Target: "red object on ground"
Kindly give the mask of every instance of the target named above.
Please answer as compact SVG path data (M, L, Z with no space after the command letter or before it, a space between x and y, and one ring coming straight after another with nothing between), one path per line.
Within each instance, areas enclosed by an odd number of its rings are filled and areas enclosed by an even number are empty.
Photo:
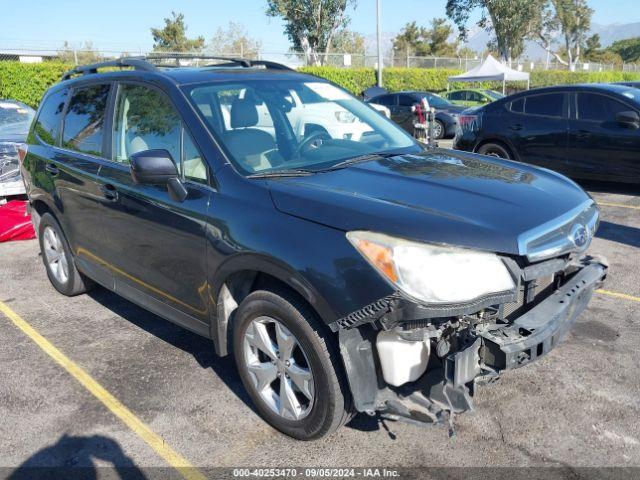
M3 205L0 205L0 242L16 240L26 240L35 238L35 233L32 225L30 216L26 211L27 201L10 201Z

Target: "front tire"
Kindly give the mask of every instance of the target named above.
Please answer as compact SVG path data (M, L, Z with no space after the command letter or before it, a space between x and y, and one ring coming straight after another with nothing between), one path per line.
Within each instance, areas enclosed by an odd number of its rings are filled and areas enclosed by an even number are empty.
M435 120L433 127L433 135L434 139L438 140L443 138L445 134L445 127L443 123L439 120Z
M294 438L304 440L318 439L331 433L344 424L351 417L351 399L334 337L324 329L314 312L302 301L287 291L276 291L258 290L247 296L238 308L234 319L233 348L236 364L243 383L259 413L273 427Z
M55 218L50 213L46 213L41 217L38 228L39 232L38 236L43 262L45 266L49 280L56 290L66 296L75 296L86 292L93 287L92 281L80 273L76 268L71 250L61 227Z

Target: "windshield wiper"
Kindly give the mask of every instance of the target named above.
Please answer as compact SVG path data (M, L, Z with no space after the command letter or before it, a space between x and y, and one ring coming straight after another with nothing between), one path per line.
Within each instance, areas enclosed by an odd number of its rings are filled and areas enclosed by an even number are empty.
M362 163L375 160L392 157L398 155L397 153L371 153L357 156L349 158L331 166L325 170L335 170L344 168L358 163Z
M264 178L285 177L289 177L308 176L317 172L309 170L301 169L282 169L280 170L275 170L252 174L247 176L247 178Z

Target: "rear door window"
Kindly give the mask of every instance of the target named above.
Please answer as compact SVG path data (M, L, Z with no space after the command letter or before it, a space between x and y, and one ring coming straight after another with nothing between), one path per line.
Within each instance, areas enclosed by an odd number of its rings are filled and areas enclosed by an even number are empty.
M64 122L62 147L83 153L99 156L103 156L103 141L105 118L110 87L110 84L100 84L74 89L67 110Z
M577 119L582 120L600 122L610 122L615 121L616 115L621 112L633 110L621 102L603 95L588 93L577 93Z
M56 145L60 131L62 115L68 94L68 89L63 89L52 93L45 99L34 127L36 135L44 142L50 145Z
M537 115L562 118L564 93L549 93L551 94L532 95L525 98L524 113L531 115Z

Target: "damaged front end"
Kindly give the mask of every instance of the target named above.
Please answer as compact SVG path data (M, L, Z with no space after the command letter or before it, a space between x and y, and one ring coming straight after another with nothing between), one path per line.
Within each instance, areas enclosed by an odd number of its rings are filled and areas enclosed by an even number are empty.
M338 321L340 347L357 410L397 420L425 423L453 422L453 415L474 409L472 400L476 385L496 380L502 371L521 367L550 352L563 338L588 303L595 289L599 288L606 278L608 266L605 259L568 254L532 263L523 258L502 258L514 279L515 287L512 292L486 297L474 305L432 307L408 298L400 291Z

